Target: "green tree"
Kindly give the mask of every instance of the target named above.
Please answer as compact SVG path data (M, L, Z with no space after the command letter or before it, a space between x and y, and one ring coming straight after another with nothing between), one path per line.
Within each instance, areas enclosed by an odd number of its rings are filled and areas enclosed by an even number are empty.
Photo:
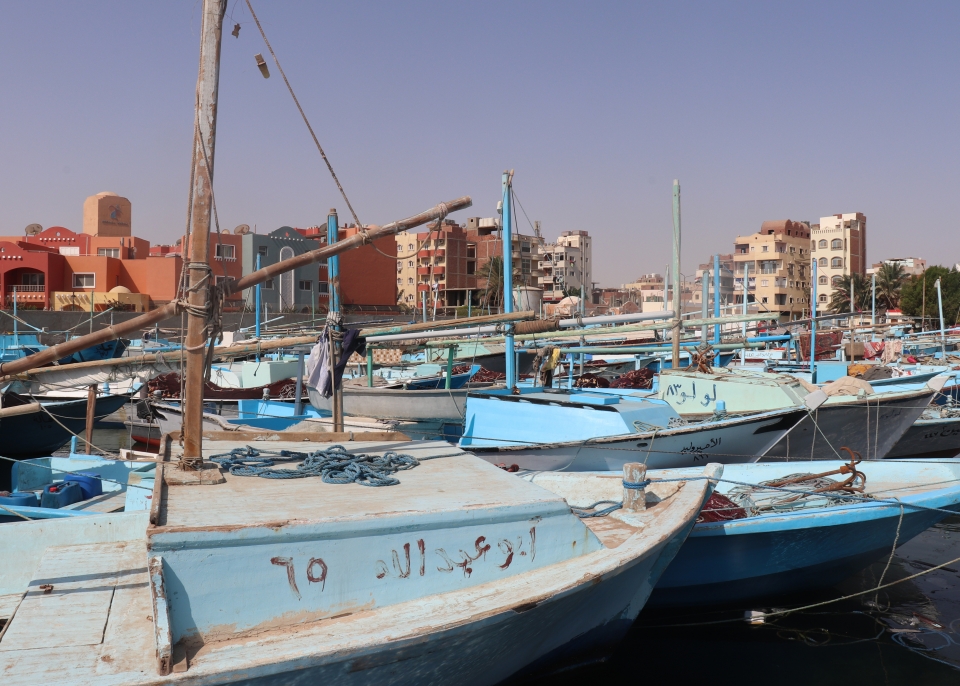
M944 321L947 326L953 326L957 324L960 311L960 272L940 266L931 266L922 275L910 277L903 286L901 292L901 309L906 315L924 318L927 328L939 328L939 315L937 295L935 284L937 278L941 279Z
M892 264L884 262L877 271L876 278L877 289L876 293L878 304L887 309L897 309L900 304L902 288L907 278L903 265L899 263Z
M850 311L850 293L852 284L854 296L854 309L858 311L870 310L872 298L870 282L861 274L843 275L834 288L830 303L830 309L835 313L845 313Z
M503 257L496 256L491 258L477 270L476 277L480 280L486 280L486 285L481 295L481 301L484 306L499 307L503 304ZM523 275L514 268L513 277L514 286L519 285Z

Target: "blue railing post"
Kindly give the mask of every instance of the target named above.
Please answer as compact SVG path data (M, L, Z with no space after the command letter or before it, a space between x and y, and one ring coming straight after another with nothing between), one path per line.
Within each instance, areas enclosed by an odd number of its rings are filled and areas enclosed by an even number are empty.
M714 289L714 317L719 318L721 313L720 310L720 267L719 254L714 255L714 271L713 275ZM721 338L721 326L719 323L715 325L714 336L714 343L720 344Z
M339 256L333 256L328 258L327 262L328 268L328 284L330 311L334 313L340 313ZM332 208L328 216L327 227L327 244L332 245L338 241L338 234L339 230L338 221L338 216L336 210Z
M512 289L512 172L505 171L502 176L502 232L503 254L503 311L505 315L513 312ZM507 388L511 389L516 386L517 380L514 351L515 347L514 342L513 325L507 323L505 337L505 367Z
M817 261L814 257L812 264L812 291L810 339L810 353L811 383L817 384L815 343L816 339L817 294Z

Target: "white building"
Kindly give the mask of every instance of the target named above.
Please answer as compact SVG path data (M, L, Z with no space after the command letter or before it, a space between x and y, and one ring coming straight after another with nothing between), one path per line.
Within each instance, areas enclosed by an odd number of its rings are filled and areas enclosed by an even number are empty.
M819 225L811 226L810 232L811 244L811 258L817 260L817 311L822 312L829 308L834 288L844 276L855 274L866 275L866 216L858 212L821 217Z
M555 243L541 245L538 265L542 274L537 279L544 292L543 297L545 302L557 302L564 297L564 292L572 289L579 294L582 285L585 301L590 302L592 295L592 239L586 230L564 231Z

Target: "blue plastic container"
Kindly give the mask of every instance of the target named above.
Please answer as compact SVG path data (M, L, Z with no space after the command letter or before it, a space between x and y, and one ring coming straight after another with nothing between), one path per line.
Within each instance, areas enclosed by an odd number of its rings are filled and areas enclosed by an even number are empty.
M15 492L7 496L0 496L0 505L11 506L21 506L34 507L38 506L38 502L37 495L32 492Z
M101 478L99 474L92 471L82 471L73 473L69 477L70 481L76 482L80 487L83 495L82 499L86 500L103 494Z
M66 481L56 484L51 484L45 487L41 497L40 505L45 508L58 509L75 503L83 500L83 493L79 484L73 481Z

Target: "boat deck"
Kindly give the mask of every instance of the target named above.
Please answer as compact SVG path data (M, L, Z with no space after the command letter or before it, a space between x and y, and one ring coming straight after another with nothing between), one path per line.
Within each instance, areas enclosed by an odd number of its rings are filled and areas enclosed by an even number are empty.
M531 488L515 476L475 458L457 447L438 441L392 441L364 442L343 443L350 452L379 454L391 450L410 455L422 461L416 468L395 474L401 483L392 487L374 488L351 484L346 485L328 484L315 477L300 479L270 479L223 474L224 483L199 487L165 487L159 507L158 526L164 530L227 527L236 528L286 522L304 522L329 523L360 519L374 514L380 517L421 512L462 511L487 507L507 507L536 504L565 506L560 498L544 490ZM288 441L263 441L251 444L256 448L272 451L285 450L307 452L331 445ZM239 444L235 441L204 441L205 457L227 452ZM275 468L292 468L296 463L278 463Z

